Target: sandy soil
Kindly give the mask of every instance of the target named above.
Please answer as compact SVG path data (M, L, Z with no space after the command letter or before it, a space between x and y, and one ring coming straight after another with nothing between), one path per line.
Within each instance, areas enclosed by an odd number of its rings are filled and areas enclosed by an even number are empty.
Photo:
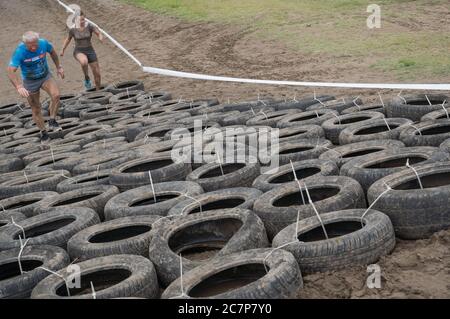
M279 43L259 40L252 36L252 31L229 25L220 25L208 23L186 23L173 18L159 16L112 0L77 0L91 18L107 30L128 48L146 65L171 69L219 75L273 79L340 81L393 81L388 75L374 72L367 74L359 71L359 61L349 58L344 61L333 61L322 55L300 56ZM435 234L431 239L416 241L399 241L393 254L384 258L379 262L383 280L381 289L366 289L367 272L365 266L338 272L305 276L305 289L298 293L298 298L440 298L450 298L450 230ZM100 59L105 83L131 79L139 79L144 81L148 90L170 90L176 97L191 98L217 97L222 101L233 101L256 98L258 94L290 98L312 93L312 89L291 88L198 81L141 74L140 69L109 43L101 44L96 41L95 46ZM21 34L28 29L36 30L44 37L52 41L59 51L66 33L66 13L52 0L0 0L0 35L2 67L6 67L13 49L19 42ZM82 73L69 51L62 60L66 71L66 81L58 80L64 93L82 90ZM0 76L0 103L19 100L3 71ZM316 92L340 95L361 95L367 99L373 99L373 92L367 91L322 90ZM392 92L383 92L387 98Z

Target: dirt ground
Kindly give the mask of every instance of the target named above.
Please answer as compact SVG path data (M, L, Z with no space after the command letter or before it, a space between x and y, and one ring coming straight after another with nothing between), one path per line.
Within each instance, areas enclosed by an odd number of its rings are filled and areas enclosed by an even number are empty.
M76 1L83 8L89 17L113 35L145 65L183 71L248 78L318 81L394 82L390 75L372 70L370 74L360 71L360 61L348 57L342 61L335 61L321 55L301 56L277 42L262 40L252 36L252 31L233 26L208 23L189 23L165 16L159 16L128 5L121 4L112 0ZM435 234L431 239L416 241L398 241L394 253L379 261L383 278L381 289L367 289L366 284L367 273L365 267L330 273L304 276L305 288L298 293L298 298L450 298L450 230ZM135 64L109 43L102 44L96 41L95 46L100 59L104 82L109 83L120 80L139 79L144 81L147 90L163 90L172 92L175 97L187 99L217 97L223 102L256 99L258 95L271 95L279 98L312 95L313 89L238 84L180 79L143 74ZM42 36L50 40L59 52L67 32L65 22L67 15L53 0L0 0L0 42L2 46L0 57L2 68L6 68L9 59L23 32L30 29L40 32ZM67 75L64 81L58 80L64 94L82 90L82 73L69 51L62 60ZM362 96L367 101L375 100L374 92L361 90L316 89L318 94L334 94L338 96ZM0 72L0 103L19 100L7 79L5 72ZM393 91L383 91L383 97L393 96Z

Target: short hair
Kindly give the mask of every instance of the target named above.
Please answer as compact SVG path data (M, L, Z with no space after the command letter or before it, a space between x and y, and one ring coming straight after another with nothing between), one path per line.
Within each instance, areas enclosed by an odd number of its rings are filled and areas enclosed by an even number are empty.
M38 40L40 36L39 35L37 32L32 31L28 31L24 33L22 37L22 41L26 43L26 42L30 42L36 40Z

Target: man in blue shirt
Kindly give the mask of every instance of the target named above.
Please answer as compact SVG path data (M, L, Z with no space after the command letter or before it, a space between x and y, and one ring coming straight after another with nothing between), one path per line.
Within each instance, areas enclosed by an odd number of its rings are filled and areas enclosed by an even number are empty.
M55 80L52 76L46 58L48 53L51 57L57 69L57 73L63 80L64 76L64 70L60 64L58 56L51 43L44 39L40 39L38 33L31 31L27 31L23 36L23 41L16 49L11 59L8 69L8 77L16 89L19 95L27 99L32 109L33 117L34 121L41 131L41 139L44 143L49 140L47 131L41 110L40 95L40 88L49 94L51 101L49 109L50 117L48 122L50 131L60 131L61 128L57 122L56 118L60 102L60 92L57 84ZM22 84L15 74L19 67L21 70Z

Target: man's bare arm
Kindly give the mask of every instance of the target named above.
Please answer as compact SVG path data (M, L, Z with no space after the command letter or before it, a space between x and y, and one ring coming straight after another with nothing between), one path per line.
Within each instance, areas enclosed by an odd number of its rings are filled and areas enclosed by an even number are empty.
M50 54L51 57L57 69L57 73L63 80L64 78L64 71L60 63L58 55L55 49L53 48Z
M19 80L16 74L18 68L17 68L10 66L9 66L7 70L8 77L10 81L13 85L17 91L21 96L26 98L29 96L29 92L24 88L22 84Z

